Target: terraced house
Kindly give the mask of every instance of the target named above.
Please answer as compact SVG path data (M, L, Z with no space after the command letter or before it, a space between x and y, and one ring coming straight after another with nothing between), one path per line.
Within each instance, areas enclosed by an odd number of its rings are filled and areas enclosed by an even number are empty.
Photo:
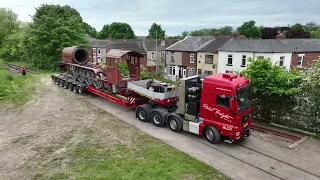
M223 36L222 37L220 33L215 33L214 38L205 43L196 50L197 52L197 73L199 74L203 74L207 75L216 74L217 72L218 57L218 53L217 49L221 47L224 43L230 39L232 37Z
M166 49L166 72L167 76L174 80L185 77L192 76L196 74L197 74L197 49L203 45L205 43L213 39L215 37L211 36L188 36L182 40L179 41L170 46Z
M231 39L218 49L218 73L228 72L232 72L245 70L248 63L248 57L255 58L261 57L264 58L269 58L272 63L285 67L289 71L296 67L302 71L309 66L312 61L320 56L320 39L286 39L282 34L277 36L278 39Z

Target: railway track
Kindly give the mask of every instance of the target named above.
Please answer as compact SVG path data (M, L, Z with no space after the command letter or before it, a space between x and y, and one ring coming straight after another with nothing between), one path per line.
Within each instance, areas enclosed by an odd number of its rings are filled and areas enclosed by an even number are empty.
M302 140L302 137L286 133L266 128L259 126L253 125L252 124L251 129L261 132L268 134L270 134L278 136L289 139L296 141L300 140L301 138Z
M14 73L19 72L20 72L20 70L21 66L19 66L12 64L8 63L4 63L7 67L8 71L12 72L16 72ZM36 72L38 72L36 70L32 69L26 68L27 72L33 72L31 73Z
M316 179L320 180L320 175L315 174L309 171L274 157L246 146L238 143L234 144L236 147L226 147L223 145L214 145L208 142L204 139L197 137L191 134L181 133L183 135L192 139L211 148L235 159L252 167L256 169L264 172L274 177L274 178L284 180L289 178L285 176L293 173L297 174L297 179ZM254 159L252 156L263 159L267 162L271 162L267 164L261 164L255 163ZM237 152L243 152L243 149L248 152L240 154Z

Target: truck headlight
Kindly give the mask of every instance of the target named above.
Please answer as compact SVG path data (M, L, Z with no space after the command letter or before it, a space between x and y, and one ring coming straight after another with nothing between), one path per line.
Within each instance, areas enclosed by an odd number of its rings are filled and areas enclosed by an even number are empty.
M240 136L240 132L236 132L236 136Z

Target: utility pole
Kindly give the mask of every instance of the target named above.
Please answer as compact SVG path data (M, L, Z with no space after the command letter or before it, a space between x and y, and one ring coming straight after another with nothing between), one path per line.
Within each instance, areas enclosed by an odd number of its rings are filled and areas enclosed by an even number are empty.
M158 56L157 47L157 29L156 31L156 72L158 72L158 57L157 54Z

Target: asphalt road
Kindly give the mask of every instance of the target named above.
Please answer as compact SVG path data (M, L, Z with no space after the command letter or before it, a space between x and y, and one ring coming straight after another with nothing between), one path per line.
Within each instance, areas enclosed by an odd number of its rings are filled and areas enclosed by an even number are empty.
M310 138L296 149L291 149L279 146L272 143L261 140L252 136L238 144L231 144L223 143L213 145L206 141L205 138L185 132L181 133L174 133L168 128L160 128L152 125L152 123L144 123L135 118L135 112L108 101L95 95L85 94L86 100L97 107L102 109L130 124L135 126L145 132L186 153L193 157L206 163L214 167L231 178L239 180L276 179L302 179L307 180L316 179L320 179L320 157L319 153L320 145L319 141Z

